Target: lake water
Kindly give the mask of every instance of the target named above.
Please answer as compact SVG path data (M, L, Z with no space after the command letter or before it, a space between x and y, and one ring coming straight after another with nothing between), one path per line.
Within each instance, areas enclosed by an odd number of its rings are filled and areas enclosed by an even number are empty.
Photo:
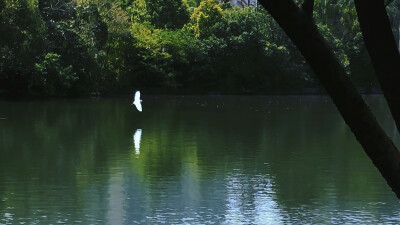
M142 94L144 112L140 113L131 105L131 99L87 99L16 101L0 101L0 183L0 224L224 224L289 224L320 223L324 224L363 223L400 223L400 204L383 179L366 156L328 97L324 96L249 97L233 96L147 96ZM382 96L369 96L368 102L387 132L398 145L399 137Z

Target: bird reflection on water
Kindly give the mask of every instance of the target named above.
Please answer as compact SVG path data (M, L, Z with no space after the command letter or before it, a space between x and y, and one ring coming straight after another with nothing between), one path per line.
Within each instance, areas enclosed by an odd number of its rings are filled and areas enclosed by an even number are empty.
M140 153L140 144L142 132L142 129L137 129L133 136L134 145L135 147L135 151L136 155L139 155Z

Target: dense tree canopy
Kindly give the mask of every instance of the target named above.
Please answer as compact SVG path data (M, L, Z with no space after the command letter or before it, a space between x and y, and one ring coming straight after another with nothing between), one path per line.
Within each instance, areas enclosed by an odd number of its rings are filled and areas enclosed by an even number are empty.
M168 1L156 0L136 0L129 4L130 13L132 13L132 17L131 17L134 22L143 22L147 21L154 25L155 27L163 29L178 29L182 28L184 24L188 21L189 17L189 13L187 8L181 0L172 0Z
M4 34L0 38L0 90L16 94L57 95L79 95L94 92L110 93L127 92L134 88L161 89L176 92L194 92L257 93L300 92L313 88L319 89L319 85L301 54L276 23L263 8L254 6L241 8L215 0L176 0L170 1L148 0L60 0L54 1L32 0L0 0L0 31ZM318 28L329 44L352 80L356 82L357 86L368 91L378 87L362 38L353 1L349 0L315 0L313 17ZM387 8L392 22L392 28L398 44L399 10L397 1L393 1Z

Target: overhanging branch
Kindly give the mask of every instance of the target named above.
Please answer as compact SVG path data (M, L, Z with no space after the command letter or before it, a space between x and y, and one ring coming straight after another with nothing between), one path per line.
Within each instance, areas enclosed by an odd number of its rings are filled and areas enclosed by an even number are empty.
M387 101L398 130L400 132L400 106L399 102L400 96L400 57L390 23L383 0L365 1L367 0L356 0L354 1L358 17L365 44L369 53L370 57L383 92Z
M313 16L314 0L304 0L304 1L300 6L300 7L307 15L307 17L308 15L311 19Z
M261 5L266 9L283 29L298 48L312 68L336 106L345 121L366 153L380 172L400 200L400 154L396 147L388 136L379 124L360 94L358 92L346 73L322 36L319 32L317 27L308 14L294 3L293 0L260 0Z

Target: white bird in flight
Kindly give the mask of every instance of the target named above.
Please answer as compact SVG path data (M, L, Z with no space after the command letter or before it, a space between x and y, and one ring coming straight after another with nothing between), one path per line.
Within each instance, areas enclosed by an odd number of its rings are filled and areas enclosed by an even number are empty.
M134 96L134 100L132 104L135 105L138 110L138 111L142 112L142 106L141 104L142 100L140 98L140 91L136 91L135 95Z

